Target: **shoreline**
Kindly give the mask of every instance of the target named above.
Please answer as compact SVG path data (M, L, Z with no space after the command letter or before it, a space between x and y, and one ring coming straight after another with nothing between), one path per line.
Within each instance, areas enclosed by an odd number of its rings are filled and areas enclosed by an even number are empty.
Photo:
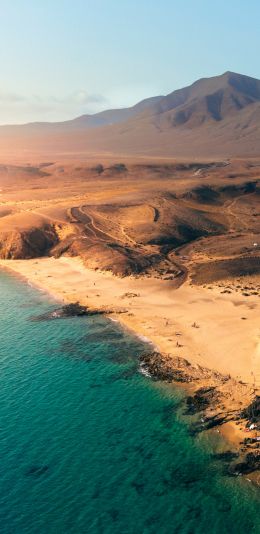
M111 317L124 324L138 335L150 340L162 352L185 357L192 363L203 366L223 374L230 374L234 379L241 380L254 387L254 380L251 372L254 365L260 367L260 343L258 314L259 310L259 299L221 295L220 291L194 287L185 284L176 290L170 283L160 279L127 277L119 278L110 273L86 268L80 258L64 257L59 258L48 257L25 260L0 260L0 267L10 270L28 281L34 286L65 303L78 301L83 305L100 309L112 309ZM230 345L232 350L228 360L223 353ZM247 313L249 321L241 321L243 313ZM260 383L255 386L260 392ZM198 319L196 324L188 322ZM230 336L226 337L227 332Z
M50 258L39 258L31 260L0 260L0 267L14 273L59 302L64 303L78 302L84 306L95 309L113 311L106 316L132 332L142 340L151 344L152 351L159 351L162 355L172 357L172 366L176 368L176 358L178 358L179 371L183 372L183 361L189 361L188 367L184 366L190 377L184 389L194 393L200 389L213 387L221 397L203 411L203 416L219 419L221 425L214 424L215 428L237 451L241 451L241 443L245 438L252 437L238 421L229 420L229 413L246 408L258 392L251 376L251 383L247 381L250 373L246 374L243 357L241 366L236 358L239 375L235 376L230 372L230 366L226 365L222 358L217 368L214 364L217 360L209 354L207 363L205 355L198 351L197 338L202 338L202 344L205 339L205 334L201 333L202 324L200 319L198 328L187 327L185 312L193 302L195 310L199 309L196 300L200 297L202 301L201 305L207 315L209 304L214 305L210 290L185 286L175 290L165 281L132 277L118 278L109 273L87 269L79 258L63 257L58 259ZM218 298L229 308L230 304L227 298L216 294L216 305L218 310ZM251 303L251 316L258 314ZM221 423L221 414L226 416L227 422ZM210 320L206 327L211 328ZM244 306L248 306L246 299Z

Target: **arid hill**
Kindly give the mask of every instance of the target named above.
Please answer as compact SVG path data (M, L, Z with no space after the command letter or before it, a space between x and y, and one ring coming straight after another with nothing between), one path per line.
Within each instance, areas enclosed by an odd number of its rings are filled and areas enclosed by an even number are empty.
M32 166L1 165L0 170L1 200L0 207L0 257L8 259L23 259L47 255L58 257L62 255L80 256L88 267L111 271L118 275L152 276L172 280L174 284L181 284L189 274L195 284L202 284L227 277L252 276L260 273L260 222L259 217L260 181L260 160L230 161L153 163L113 162L78 164L44 163Z
M155 117L155 116L168 122L170 126L177 127L185 124L190 127L196 127L208 121L221 121L253 104L260 103L260 80L230 72L226 72L224 75L206 79L200 79L190 86L183 89L177 90L156 102L145 111L146 116Z

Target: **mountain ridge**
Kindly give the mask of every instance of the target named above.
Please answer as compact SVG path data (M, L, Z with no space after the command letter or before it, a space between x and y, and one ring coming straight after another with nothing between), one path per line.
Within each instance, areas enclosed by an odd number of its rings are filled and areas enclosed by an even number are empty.
M115 154L173 156L192 156L196 155L205 157L213 155L236 156L241 155L252 156L260 154L260 80L247 76L228 71L220 76L199 79L192 84L167 95L148 98L129 108L108 110L92 115L83 115L71 120L58 123L34 123L16 126L0 126L0 149L8 149L14 140L16 149L28 150L28 142L34 150L47 150L58 153L75 153L107 152Z

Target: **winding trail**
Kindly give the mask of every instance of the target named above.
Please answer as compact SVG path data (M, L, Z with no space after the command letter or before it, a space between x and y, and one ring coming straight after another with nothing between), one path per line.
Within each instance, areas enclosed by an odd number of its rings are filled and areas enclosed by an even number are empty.
M234 233L240 231L235 227L235 223L234 220L238 221L239 226L243 225L243 230L249 230L249 225L245 222L244 217L241 217L234 209L240 199L243 198L254 195L255 193L253 192L251 193L244 194L246 193L244 193L238 196L230 202L228 200L224 205L224 209L225 209L228 216L233 218L233 223L231 220L230 228L229 232Z

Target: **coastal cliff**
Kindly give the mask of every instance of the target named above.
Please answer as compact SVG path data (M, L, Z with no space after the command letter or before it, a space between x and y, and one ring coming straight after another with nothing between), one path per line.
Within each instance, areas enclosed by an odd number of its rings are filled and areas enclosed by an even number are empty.
M32 228L20 231L16 229L9 231L4 231L0 232L0 259L26 259L33 258L45 255L50 249L53 246L57 243L58 239L57 234L53 226L47 224L40 228Z

